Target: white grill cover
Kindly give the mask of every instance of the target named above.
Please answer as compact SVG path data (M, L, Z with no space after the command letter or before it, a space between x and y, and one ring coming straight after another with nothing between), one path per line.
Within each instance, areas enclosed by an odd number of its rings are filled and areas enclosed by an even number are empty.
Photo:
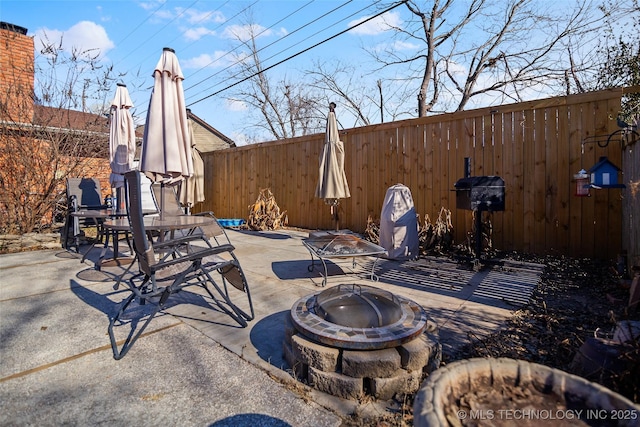
M401 184L396 184L388 189L386 193L381 213L380 226L380 245L387 250L389 259L414 259L418 257L419 253L418 227L416 213L411 193L408 187Z

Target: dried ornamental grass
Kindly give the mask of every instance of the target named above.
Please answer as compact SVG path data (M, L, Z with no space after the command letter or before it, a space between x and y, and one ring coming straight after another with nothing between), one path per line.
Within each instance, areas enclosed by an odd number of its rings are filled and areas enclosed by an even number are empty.
M249 229L256 231L276 230L288 224L288 218L285 211L281 211L270 189L261 189L258 197L255 203L249 206L249 216L247 225Z

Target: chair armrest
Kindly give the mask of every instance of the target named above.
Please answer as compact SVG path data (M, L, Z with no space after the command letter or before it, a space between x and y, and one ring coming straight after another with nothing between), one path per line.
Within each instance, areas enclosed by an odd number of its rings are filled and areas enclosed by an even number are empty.
M231 252L234 250L234 246L225 244L226 245L222 245L209 248L204 248L196 252L188 253L176 258L172 258L166 259L151 266L152 269L157 271L158 270L170 266L182 263L186 261L190 261L201 260L208 256ZM228 263L231 261L224 261L224 263Z
M197 234L192 234L186 236L174 238L166 240L155 242L153 244L154 249L160 249L169 248L186 244L194 241L201 240L207 242L203 235Z

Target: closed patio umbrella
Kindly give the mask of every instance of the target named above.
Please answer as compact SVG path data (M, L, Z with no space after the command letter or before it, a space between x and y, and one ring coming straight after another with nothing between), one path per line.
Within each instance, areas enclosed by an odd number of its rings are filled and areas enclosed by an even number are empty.
M327 123L324 147L320 159L319 180L316 189L315 196L324 199L326 203L330 205L333 219L336 225L336 230L339 229L338 207L339 199L350 198L350 193L344 169L344 147L342 142L339 137L337 122L335 114L335 103L331 103Z
M154 71L154 86L148 108L140 161L140 170L154 182L160 182L164 185L172 185L193 174L193 165L184 94L182 83L184 79L175 51L170 48L164 48L162 55ZM162 216L163 200L161 200L161 214Z
M110 165L111 169L110 180L111 188L115 188L117 193L116 200L117 212L122 212L124 208L124 174L133 168L133 164L136 146L135 137L135 125L130 110L134 106L132 102L125 84L118 82L114 98L111 104L110 115L109 149L110 157Z
M193 124L191 120L188 121L191 145L191 150L193 165L193 175L190 177L184 180L180 193L180 201L182 204L190 209L197 203L203 202L205 200L204 187L204 162L196 145L196 141L193 129Z

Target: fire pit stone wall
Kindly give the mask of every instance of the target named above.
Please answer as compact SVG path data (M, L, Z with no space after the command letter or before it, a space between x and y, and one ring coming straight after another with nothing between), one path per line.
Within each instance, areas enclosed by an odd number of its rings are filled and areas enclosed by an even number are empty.
M350 350L333 347L313 341L296 330L289 316L287 316L283 346L284 355L296 378L323 392L347 399L357 399L369 395L381 400L391 399L396 393L413 393L418 390L424 374L429 374L441 364L441 346L438 339L435 324L429 321L425 331L414 339L396 347L376 350Z

